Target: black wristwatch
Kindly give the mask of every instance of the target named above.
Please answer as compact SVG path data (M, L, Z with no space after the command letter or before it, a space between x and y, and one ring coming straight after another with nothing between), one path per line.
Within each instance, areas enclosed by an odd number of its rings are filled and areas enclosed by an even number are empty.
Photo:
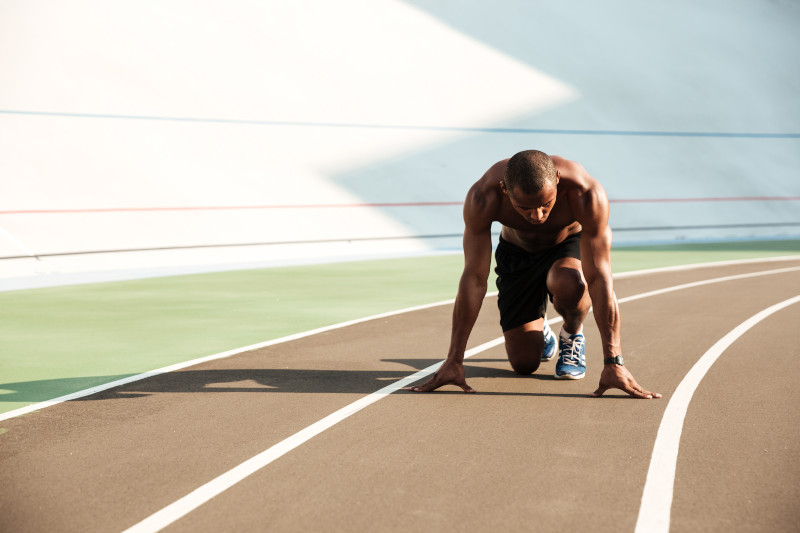
M604 358L604 363L605 365L616 364L621 366L625 365L624 364L623 356L619 355L614 357Z

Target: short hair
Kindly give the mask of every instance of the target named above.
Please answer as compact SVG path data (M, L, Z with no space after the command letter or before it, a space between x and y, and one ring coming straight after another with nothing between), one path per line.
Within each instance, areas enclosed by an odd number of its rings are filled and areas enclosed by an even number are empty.
M549 183L555 185L557 174L553 161L547 154L537 150L526 150L516 154L509 159L503 178L507 191L518 188L525 194L534 194L539 192Z

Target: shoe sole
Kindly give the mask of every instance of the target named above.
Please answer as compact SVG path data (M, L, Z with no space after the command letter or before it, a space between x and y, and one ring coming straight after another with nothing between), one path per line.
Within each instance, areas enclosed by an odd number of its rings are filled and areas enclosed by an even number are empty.
M569 374L563 375L559 375L554 373L554 377L557 379L578 380L582 379L585 377L585 373L578 376L573 375Z

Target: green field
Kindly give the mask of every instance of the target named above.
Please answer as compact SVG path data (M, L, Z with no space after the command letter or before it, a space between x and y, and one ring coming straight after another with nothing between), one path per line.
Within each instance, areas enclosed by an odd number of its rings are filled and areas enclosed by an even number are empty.
M80 285L0 293L0 413L149 370L328 325L383 312L454 298L463 262L460 254L453 255L275 268ZM614 248L612 258L615 272L716 261L800 254L800 241L761 242Z

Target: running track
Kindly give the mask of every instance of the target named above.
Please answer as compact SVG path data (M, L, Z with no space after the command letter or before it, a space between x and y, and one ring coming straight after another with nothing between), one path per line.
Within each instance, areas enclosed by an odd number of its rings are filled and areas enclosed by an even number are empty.
M800 354L790 334L800 321L800 258L656 272L616 280L623 317L623 352L630 368L643 387L663 393L663 400L634 400L610 392L602 399L590 398L600 372L597 329L587 320L589 371L586 380L566 383L550 379L553 363L545 364L534 376L518 376L510 370L500 343L495 298L488 296L471 339L466 377L479 394L467 395L453 389L426 395L403 392L372 394L440 361L447 348L452 305L446 304L366 321L188 367L3 421L0 437L0 531L216 531L465 531L469 530L574 531L789 531L800 520L800 429L794 383L800 373ZM675 441L674 483L669 482L669 439ZM704 371L691 370L698 360L707 363ZM684 397L685 420L681 418L680 397ZM642 496L655 490L654 500Z

